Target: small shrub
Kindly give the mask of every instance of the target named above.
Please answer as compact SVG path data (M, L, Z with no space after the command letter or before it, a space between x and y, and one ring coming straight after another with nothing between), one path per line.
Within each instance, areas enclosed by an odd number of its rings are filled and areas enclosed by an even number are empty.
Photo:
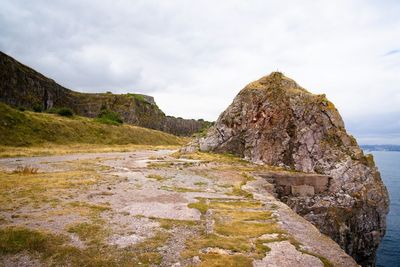
M27 174L37 174L38 170L39 169L31 166L19 166L12 172L14 173Z
M18 107L18 110L23 112L24 110L25 112L25 107Z
M69 108L65 108L64 106L64 108L60 108L57 112L58 115L68 117L72 117L74 115L73 111Z
M42 112L43 110L43 109L42 105L38 104L35 104L33 107L33 111L36 112Z
M140 102L144 102L148 103L144 96L140 94L127 93L129 94L126 94L130 97L134 97L133 98Z
M197 133L194 134L195 137L205 137L207 135L208 131L214 124L213 122L204 121L203 119L199 119L198 121L202 123L202 125L200 129Z
M118 125L123 123L123 121L118 113L111 111L107 109L102 109L99 114L97 120L98 122L108 124Z

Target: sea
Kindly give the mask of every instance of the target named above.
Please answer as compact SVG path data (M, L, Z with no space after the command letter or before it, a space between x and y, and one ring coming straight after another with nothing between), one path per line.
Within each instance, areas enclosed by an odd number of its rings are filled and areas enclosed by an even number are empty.
M389 192L390 200L390 210L387 219L387 230L377 252L377 267L400 267L400 151L366 151L366 153L372 153L376 164L380 170L381 176Z

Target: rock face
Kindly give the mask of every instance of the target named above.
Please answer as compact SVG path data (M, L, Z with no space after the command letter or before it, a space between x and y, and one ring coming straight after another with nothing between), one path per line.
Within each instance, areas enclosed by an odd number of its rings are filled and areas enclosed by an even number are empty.
M23 107L27 109L31 109L36 108L46 110L55 107L66 107L70 108L78 115L90 117L96 117L102 108L106 108L120 114L124 122L153 129L165 131L172 134L189 136L203 128L206 122L199 120L188 120L167 116L159 109L155 102L153 97L140 94L85 93L76 92L63 87L55 82L32 69L18 62L4 53L0 52L0 101L15 107Z
M354 138L347 133L341 117L332 103L326 99L325 95L314 95L302 88L294 81L276 72L248 85L236 96L233 102L220 116L215 124L208 132L206 136L197 140L186 149L199 149L203 151L224 152L232 153L254 162L277 166L292 170L329 176L329 186L326 192L309 196L291 196L283 198L294 210L318 227L320 231L330 236L361 265L366 266L374 265L375 253L386 228L386 215L388 211L388 194L371 155L364 155Z

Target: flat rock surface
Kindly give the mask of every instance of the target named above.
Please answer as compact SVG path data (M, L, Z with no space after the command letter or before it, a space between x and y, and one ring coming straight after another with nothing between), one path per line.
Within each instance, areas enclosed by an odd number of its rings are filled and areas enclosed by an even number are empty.
M286 241L276 242L268 244L271 250L262 260L256 261L253 266L258 267L262 267L266 266L273 267L291 267L296 266L311 267L315 267L324 266L322 262L319 259L307 254L301 252L296 249L290 242Z
M323 266L321 259L325 259L335 266L356 266L355 262L332 240L320 234L317 229L278 200L265 189L272 186L261 177L251 177L249 171L260 167L249 163L225 162L220 160L180 158L170 156L175 151L163 150L148 150L122 153L101 153L23 158L0 159L0 182L3 186L0 190L0 232L0 240L9 231L22 229L45 234L47 238L62 238L63 246L55 245L51 248L44 245L4 251L4 246L0 245L0 266L41 266L60 265L83 266L94 264L85 260L97 258L99 263L108 265L179 266L208 266L212 264L234 266ZM21 165L39 169L37 174L12 173ZM67 253L79 250L79 257ZM67 257L54 257L63 251ZM67 246L70 250L61 250Z

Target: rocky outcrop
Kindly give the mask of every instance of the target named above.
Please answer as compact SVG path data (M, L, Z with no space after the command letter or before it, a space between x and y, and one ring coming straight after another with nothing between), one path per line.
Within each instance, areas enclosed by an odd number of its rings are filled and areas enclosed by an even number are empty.
M201 120L189 120L167 116L159 109L155 102L153 97L140 94L86 93L79 93L63 87L55 82L32 69L18 62L4 53L0 52L0 101L15 107L22 107L28 109L41 109L46 110L55 107L66 107L70 108L78 115L90 117L96 117L102 108L106 108L120 114L124 122L140 126L164 131L178 135L182 135L189 136L197 132L204 127L205 122Z
M347 133L341 117L332 103L323 95L314 95L302 88L294 81L277 72L247 85L236 97L233 102L220 116L214 126L210 129L205 137L196 140L186 150L199 149L203 151L226 152L235 154L253 162L279 166L285 169L308 173L314 173L329 176L328 190L312 196L286 196L282 199L305 218L314 224L324 233L331 237L362 266L369 266L374 264L375 252L385 231L386 223L385 219L388 211L388 194L371 155L365 155L353 137Z

